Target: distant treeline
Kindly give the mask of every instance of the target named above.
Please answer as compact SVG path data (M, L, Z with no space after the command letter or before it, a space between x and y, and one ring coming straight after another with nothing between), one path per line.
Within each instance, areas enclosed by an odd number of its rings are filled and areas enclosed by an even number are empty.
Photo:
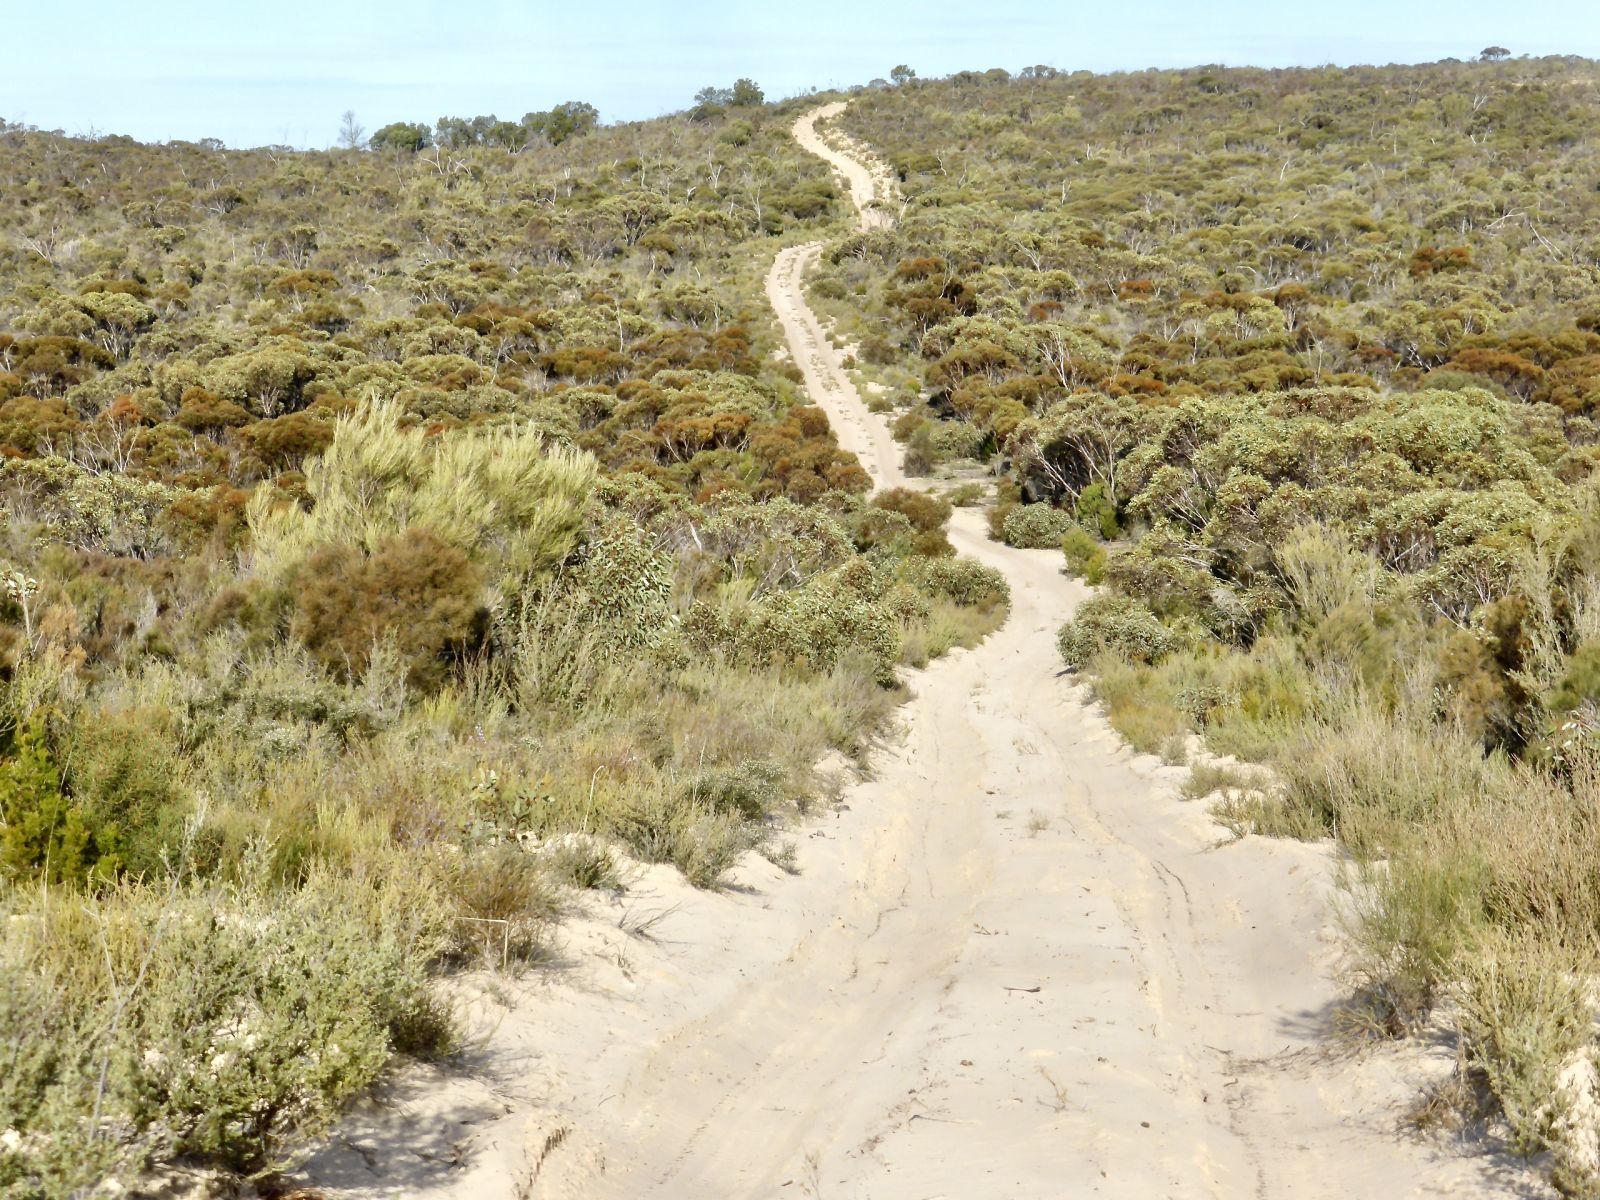
M366 143L372 150L389 150L415 153L433 146L455 149L477 146L498 147L514 150L539 142L555 145L589 132L600 124L599 112L591 103L569 100L546 111L529 112L518 121L501 120L493 114L469 118L441 117L431 128L421 123L395 122L378 129ZM729 108L759 107L765 99L762 89L753 80L741 78L730 87L708 86L697 92L690 117L701 122L721 115Z

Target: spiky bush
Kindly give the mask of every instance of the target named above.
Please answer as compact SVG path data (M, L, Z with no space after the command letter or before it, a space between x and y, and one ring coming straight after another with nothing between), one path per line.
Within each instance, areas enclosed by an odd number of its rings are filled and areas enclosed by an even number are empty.
M539 434L506 426L439 439L402 426L398 406L379 402L339 419L326 453L307 464L305 489L310 502L310 511L272 497L270 489L257 489L248 508L254 572L266 578L280 577L324 545L355 545L371 553L384 540L411 527L424 528L485 566L490 582L512 597L532 578L563 563L577 547L596 482L596 465L587 455L547 446Z

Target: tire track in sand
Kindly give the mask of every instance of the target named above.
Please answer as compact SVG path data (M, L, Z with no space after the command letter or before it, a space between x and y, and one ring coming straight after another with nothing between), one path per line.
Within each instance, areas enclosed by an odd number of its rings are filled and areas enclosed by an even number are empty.
M988 541L981 512L958 509L951 533L959 551L1002 570L1014 591L1011 619L982 646L925 671L904 714L911 737L849 801L874 813L859 884L774 967L652 1054L621 1099L627 1155L610 1175L611 1195L673 1197L806 1195L894 1200L935 1197L1301 1197L1503 1195L1524 1181L1485 1160L1454 1157L1396 1136L1393 1108L1409 1086L1388 1063L1324 1061L1324 1033L1334 1003L1327 849L1254 838L1228 844L1200 807L1176 798L1177 771L1132 755L1058 670L1053 633L1087 592L1061 573L1059 554L1011 549ZM882 420L869 412L802 292L803 275L823 249L815 242L780 252L766 286L810 395L880 487L901 484L898 450ZM888 225L882 169L816 129L844 108L836 103L801 116L793 133L844 177L866 229Z

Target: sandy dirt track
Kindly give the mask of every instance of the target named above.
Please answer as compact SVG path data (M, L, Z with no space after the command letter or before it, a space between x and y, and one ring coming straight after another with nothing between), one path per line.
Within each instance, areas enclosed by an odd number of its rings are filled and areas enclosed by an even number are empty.
M1053 633L1086 592L1061 573L1059 553L1012 550L988 541L980 512L959 509L951 534L960 551L1003 570L1014 592L1008 623L974 652L958 652L913 676L903 741L877 757L874 777L849 788L844 809L801 831L797 879L752 859L726 894L693 893L664 869L648 872L619 912L598 911L570 926L572 971L478 1004L484 1036L467 1076L413 1072L349 1125L308 1174L336 1196L852 1199L1115 1197L1383 1197L1541 1194L1511 1169L1403 1138L1396 1129L1400 1105L1430 1062L1389 1054L1330 1056L1324 1038L1336 991L1326 848L1227 835L1175 790L1181 772L1130 753L1060 670ZM809 392L880 485L900 482L897 448L861 400L800 289L816 244L781 253L767 287ZM882 171L817 135L829 107L801 118L795 136L842 170L859 205L874 197ZM630 912L661 916L646 936L625 932Z

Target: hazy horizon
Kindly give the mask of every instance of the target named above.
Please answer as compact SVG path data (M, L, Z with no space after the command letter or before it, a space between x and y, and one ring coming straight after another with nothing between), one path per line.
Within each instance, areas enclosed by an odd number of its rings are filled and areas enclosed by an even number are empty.
M607 0L582 7L516 0L491 0L469 19L443 0L397 0L393 4L329 6L298 0L236 6L224 20L195 0L154 0L137 11L90 0L74 30L71 77L46 58L14 60L0 86L0 117L73 134L124 133L146 142L220 137L228 145L332 145L344 110L353 110L368 132L386 123L494 113L509 119L568 100L593 102L606 122L646 119L687 107L698 88L748 75L772 98L869 82L903 61L925 76L1000 66L1012 71L1036 63L1101 72L1216 64L1269 67L1400 63L1471 57L1488 44L1504 45L1515 55L1600 55L1600 18L1575 2L1541 0L1521 6L1513 20L1489 5L1396 4L1358 0L1334 10L1263 11L1247 0L1227 0L1199 9L1164 0L1109 7L1070 2L1051 9L1005 0L985 8L986 28L972 30L970 6L940 0L914 5L901 0L870 6L822 0L801 12L725 0L666 8L633 0ZM11 14L12 44L47 44L58 20L39 7Z

